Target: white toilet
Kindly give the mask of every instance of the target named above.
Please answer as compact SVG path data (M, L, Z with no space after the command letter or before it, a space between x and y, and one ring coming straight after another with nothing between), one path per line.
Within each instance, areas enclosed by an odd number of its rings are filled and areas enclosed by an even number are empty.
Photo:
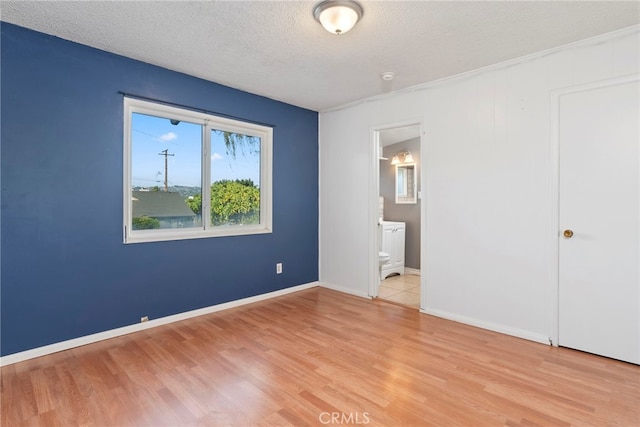
M389 254L385 252L379 251L379 266L382 267L382 266L390 261L390 256Z
M383 280L381 272L382 268L382 266L390 261L390 256L389 254L385 252L379 251L379 280L381 281Z
M382 239L382 231L381 226L383 222L384 208L384 198L379 196L379 209L378 232L378 245L381 245ZM379 250L379 266L380 280L382 280L381 274L381 270L382 266L390 261L390 254Z

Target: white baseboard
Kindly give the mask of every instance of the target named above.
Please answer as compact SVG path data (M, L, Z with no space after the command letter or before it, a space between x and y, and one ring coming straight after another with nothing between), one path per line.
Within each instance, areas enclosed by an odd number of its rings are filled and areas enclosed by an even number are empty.
M549 345L550 343L550 338L544 335L499 324L484 321L456 314L434 309L427 308L419 310L423 313L450 320L469 325L516 337L544 344Z
M407 267L405 267L405 274L410 275L419 275L421 274L421 270Z
M371 299L371 296L368 295L368 291L363 292L356 290L351 289L342 287L337 285L321 282L320 281L319 286L322 287L340 292L360 297Z
M4 366L30 359L85 345L108 339L191 318L232 308L272 298L319 286L319 282L312 282L300 285L250 297L189 311L123 327L89 335L36 348L0 357L0 366Z

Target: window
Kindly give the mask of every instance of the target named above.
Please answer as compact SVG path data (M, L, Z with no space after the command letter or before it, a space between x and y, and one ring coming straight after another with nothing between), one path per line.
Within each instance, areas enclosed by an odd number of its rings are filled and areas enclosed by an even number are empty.
M264 233L271 233L271 194L272 128L240 121L129 98L124 99L124 243L131 243Z

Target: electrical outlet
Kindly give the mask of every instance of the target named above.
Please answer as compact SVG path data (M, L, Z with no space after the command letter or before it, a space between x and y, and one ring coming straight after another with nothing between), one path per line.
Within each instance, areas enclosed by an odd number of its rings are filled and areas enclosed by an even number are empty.
M150 321L149 320L148 316L143 316L140 321L142 322L140 323L146 322Z
M281 263L277 263L276 266L276 273L278 274L282 274L283 270L283 264Z

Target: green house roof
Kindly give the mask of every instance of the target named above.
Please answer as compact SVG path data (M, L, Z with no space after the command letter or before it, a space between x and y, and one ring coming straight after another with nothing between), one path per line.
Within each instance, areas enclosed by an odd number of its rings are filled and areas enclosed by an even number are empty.
M183 196L177 193L158 191L132 191L132 209L133 217L140 217L145 216L158 218L177 217L195 217L196 215L185 202Z

